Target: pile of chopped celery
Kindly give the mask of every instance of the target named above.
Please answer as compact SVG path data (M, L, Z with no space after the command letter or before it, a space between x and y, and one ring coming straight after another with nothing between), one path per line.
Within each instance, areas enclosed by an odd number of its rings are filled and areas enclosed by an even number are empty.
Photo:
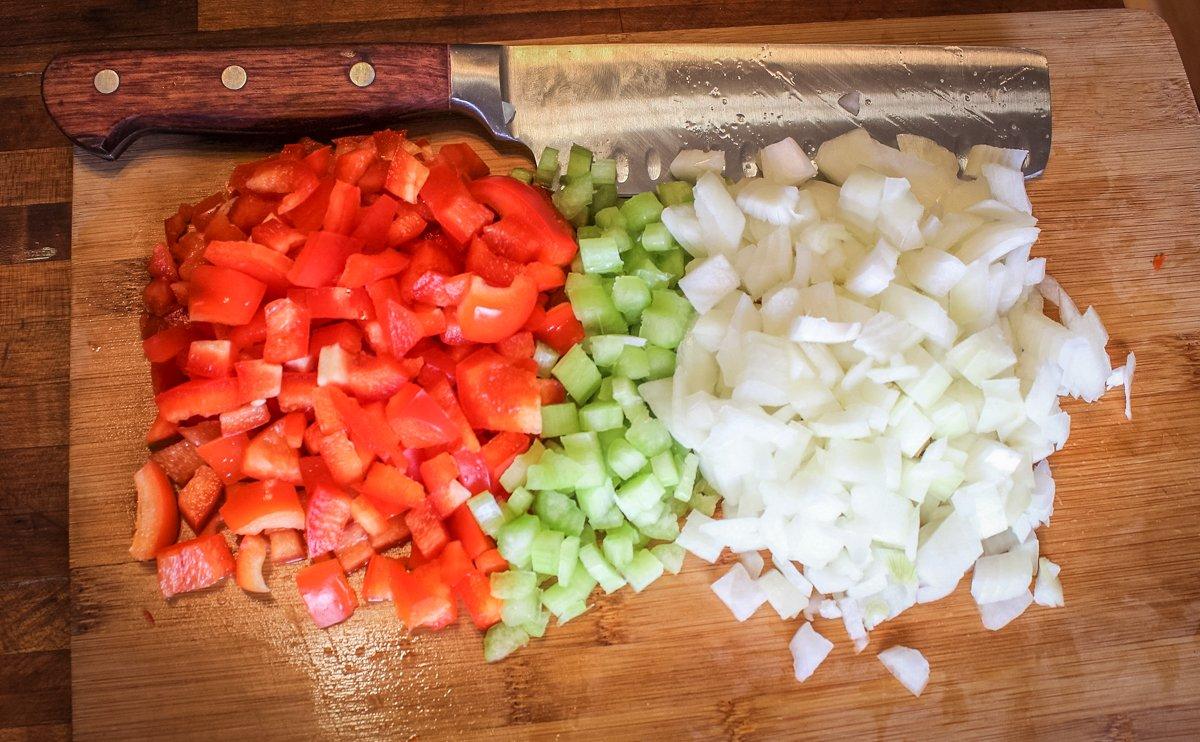
M580 251L565 290L587 339L561 356L540 343L536 355L542 374L554 376L567 391L567 401L542 407L542 439L515 460L499 481L511 497L501 504L487 491L467 502L481 526L494 540L511 569L491 575L492 594L503 602L502 622L489 629L483 645L487 661L497 661L545 632L551 615L561 624L587 611L587 601L597 584L607 595L626 586L639 593L665 572L679 572L685 552L676 542L680 519L694 508L711 515L717 498L696 490L698 458L673 440L664 424L652 416L638 389L640 384L674 375L676 350L695 313L676 287L688 258L659 219L665 206L691 202L691 187L685 183L663 183L658 189L618 202L614 160L594 160L590 151L576 146L570 152L565 174L559 177L558 152L548 148L539 160L537 171L515 171L514 176L552 188L555 206L578 227Z

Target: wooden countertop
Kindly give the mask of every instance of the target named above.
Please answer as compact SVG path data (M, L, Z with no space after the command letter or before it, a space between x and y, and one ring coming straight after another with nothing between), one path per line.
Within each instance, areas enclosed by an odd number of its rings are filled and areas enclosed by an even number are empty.
M70 252L71 149L45 115L38 92L40 71L53 54L69 50L129 47L270 43L366 39L467 41L687 27L707 27L964 13L1121 7L1117 0L829 0L821 3L737 2L692 3L648 0L573 3L571 10L539 10L563 6L540 0L527 0L518 12L484 10L467 16L456 3L341 1L335 14L316 19L318 0L270 0L255 7L219 0L135 2L131 0L78 0L56 4L6 3L0 6L0 101L7 125L0 129L0 307L0 385L0 606L0 740L67 738L71 730L69 633L71 624L67 556L68 331ZM1196 59L1197 48L1184 46L1185 58ZM1170 7L1173 0L1154 0L1158 6ZM1194 0L1176 0L1180 8Z

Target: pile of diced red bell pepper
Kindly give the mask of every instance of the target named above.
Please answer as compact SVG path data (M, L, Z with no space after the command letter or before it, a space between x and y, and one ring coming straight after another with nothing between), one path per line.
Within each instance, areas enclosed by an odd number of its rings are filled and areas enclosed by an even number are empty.
M558 215L545 192L508 177L490 175L487 165L465 144L448 144L436 151L393 130L322 144L310 140L287 146L279 155L237 167L225 189L165 220L166 239L152 250L141 331L159 413L146 438L155 452L136 476L137 514L131 554L138 560L157 559L159 586L165 596L208 587L233 574L244 591L267 592L263 563L310 562L295 575L300 594L317 624L325 627L349 618L360 602L346 575L366 566L361 598L368 601L392 600L405 626L439 628L456 619L459 600L481 629L499 621L499 602L490 595L488 573L508 567L464 503L484 489L505 498L498 477L540 430L540 405L564 399L559 382L539 379L533 357L537 339L565 353L584 333L559 291L577 248L572 229ZM180 540L181 517L195 537ZM235 559L225 532L238 538Z

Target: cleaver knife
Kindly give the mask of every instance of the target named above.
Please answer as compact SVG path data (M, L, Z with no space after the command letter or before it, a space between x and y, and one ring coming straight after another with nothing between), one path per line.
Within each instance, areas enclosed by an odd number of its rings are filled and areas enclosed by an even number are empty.
M148 50L70 54L54 58L42 75L44 104L61 130L80 147L111 160L145 132L306 134L313 136L389 126L408 116L448 110L475 117L500 140L524 143L535 155L549 145L564 153L573 142L618 162L618 190L624 195L642 191L667 178L670 161L680 149L724 150L729 178L754 173L758 148L791 135L812 156L821 142L858 127L890 145L901 132L926 136L963 157L975 143L1029 150L1023 169L1028 178L1042 173L1049 156L1051 127L1049 72L1043 54L1015 48L971 47L735 44L457 45L418 44L369 44L179 51Z

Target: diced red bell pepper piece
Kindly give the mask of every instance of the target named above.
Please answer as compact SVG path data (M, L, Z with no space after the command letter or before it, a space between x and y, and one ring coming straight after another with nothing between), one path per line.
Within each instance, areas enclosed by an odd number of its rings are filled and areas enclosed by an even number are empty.
M498 342L519 331L528 319L536 304L538 293L535 285L526 276L517 276L508 287L503 288L490 285L479 277L472 278L469 289L458 306L456 315L464 337L468 341L483 343L493 343Z
M449 484L457 479L459 475L457 463L451 454L443 452L423 462L420 466L421 477L426 490L431 494L445 490Z
M210 417L237 408L241 403L237 380L232 378L211 380L195 380L182 383L158 394L155 400L161 415L170 422L179 422L195 416Z
M281 365L271 363L261 360L240 361L235 364L238 392L241 399L246 402L269 399L277 397L281 391L283 370Z
M448 543L442 551L437 560L441 573L442 581L449 586L454 586L469 572L474 570L474 565L460 542L455 540Z
M178 429L176 425L159 416L155 420L147 430L146 439L147 444L151 444L170 439L178 433Z
M245 233L234 224L230 220L226 213L218 210L203 228L204 237L206 241L238 241L245 239Z
M429 208L435 219L452 239L460 244L466 244L479 229L494 219L490 210L475 200L455 170L446 164L438 163L429 168L428 176L420 192L420 198Z
M387 403L387 418L404 446L410 448L420 448L455 442L459 437L459 431L451 418L439 404L424 390L412 383L405 383Z
M316 386L316 373L282 373L280 392L277 399L280 408L282 412L302 411L311 409L313 405L312 396Z
M201 445L197 449L197 453L227 484L238 481L243 475L242 464L245 456L245 452L249 445L249 438L245 433L225 438L217 438Z
M542 236L522 216L506 217L486 226L481 229L480 236L494 254L524 264L536 260L539 254L539 244Z
M293 226L306 234L320 229L328 206L334 183L332 178L322 180L318 179L310 191L306 188L285 196L276 211Z
M492 251L483 239L477 236L471 242L466 253L465 264L466 270L477 275L489 284L499 287L508 287L516 277L522 274L525 264L499 255Z
M540 292L550 292L565 285L566 273L562 267L542 262L530 262L523 267L522 273L532 281Z
M260 309L247 324L235 327L230 330L228 339L240 350L252 348L265 342L267 335L264 309Z
M501 620L502 602L491 594L490 580L485 573L474 569L465 573L453 587L453 592L462 602L477 628L487 629Z
M385 460L392 460L398 453L400 440L390 426L381 411L365 408L354 398L347 395L339 389L333 389L330 394L335 410L345 427L350 439L370 453Z
M173 359L182 352L188 349L195 334L190 326L175 326L166 328L143 340L143 350L146 357L151 363L163 363Z
M279 219L269 219L252 228L251 235L252 240L282 254L287 254L304 243L306 239L305 234Z
M421 484L409 477L396 467L380 462L374 462L368 471L365 479L358 487L359 491L370 498L375 505L387 515L398 515L413 507L421 504L425 498L425 491Z
M485 348L477 351L459 363L456 373L460 404L472 426L489 430L538 434L541 428L540 391L537 377L534 371Z
M310 559L334 551L341 539L342 533L350 519L350 507L352 499L345 491L338 487L324 484L319 484L310 490L306 513L305 538Z
M507 570L509 566L507 562L497 549L489 549L478 556L474 559L477 569L484 575Z
M457 426L460 434L460 446L468 450L478 450L480 445L473 429L457 399L454 391L446 380L434 379L427 383L426 389ZM538 413L540 421L540 409Z
M375 552L371 547L368 534L358 523L352 522L344 529L343 534L335 553L337 559L348 574L365 565Z
M333 154L331 146L325 145L316 148L304 156L303 160L310 170L319 176L325 175L331 168L333 161Z
M153 461L148 461L134 475L137 503L134 534L129 554L136 560L152 560L163 549L176 542L179 532L179 512L173 486L161 466Z
M540 238L538 242L538 255L543 262L564 266L572 261L577 251L573 229L558 212L544 191L506 176L487 176L474 181L469 186L470 192L475 199L489 207L503 219L511 218L524 221Z
M268 303L264 309L264 318L266 326L266 334L263 352L263 360L269 363L279 364L303 357L309 352L309 336L312 316L306 304L287 298L282 298Z
M191 378L223 378L232 375L234 360L234 352L233 343L228 340L195 340L189 346L185 371Z
M453 456L458 467L459 474L458 481L472 494L477 494L491 488L492 480L489 468L481 453L483 448L479 451L472 451L461 449L454 452Z
M169 598L180 593L203 589L219 582L233 573L235 569L234 558L223 535L213 534L199 537L164 548L157 554L157 567L159 587L165 598Z
M540 398L543 406L548 405L561 403L566 401L566 391L562 384L556 379L539 379Z
M462 142L454 142L443 145L438 152L438 160L452 166L464 177L468 179L479 178L490 174L490 169L469 144Z
M373 254L359 253L350 256L347 260L345 268L338 280L338 285L345 287L364 287L375 282L401 274L410 263L410 257L394 250L385 250Z
M354 228L357 223L361 198L360 190L357 186L338 180L333 185L322 226L325 231L339 234L348 235Z
M351 518L371 537L375 537L385 532L389 526L389 517L379 509L371 497L363 493L354 498L351 504Z
M182 485L189 481L197 469L205 463L198 454L195 446L185 439L167 446L152 454L150 458L162 468L170 479L177 484Z
M178 280L179 276L175 261L166 244L159 242L153 247L151 257L148 262L148 272L156 279L165 281L169 283Z
M584 337L584 331L581 323L575 316L569 302L563 302L547 310L545 317L539 326L533 329L535 337L548 345L561 354L565 354L573 346L583 341Z
M535 349L535 341L532 333L528 331L520 331L495 344L497 352L506 357L514 359L529 359L533 357Z
M299 530L293 529L279 529L268 531L270 557L273 564L282 564L291 563L303 560L306 554L304 543Z
M297 450L291 447L285 437L272 428L267 428L254 437L246 448L242 462L242 472L247 476L260 480L275 479L294 484L302 483L299 465L299 455Z
M277 419L272 426L276 432L282 436L290 448L299 449L302 444L307 422L305 415L299 412L290 412Z
M406 524L412 533L413 542L422 553L430 557L436 557L449 539L440 519L428 499L408 510L404 515Z
M236 560L236 583L245 591L255 593L269 593L269 588L263 576L263 566L267 556L268 542L266 537L259 535L245 535L239 542Z
M422 190L430 174L430 170L403 148L398 148L394 151L383 188L401 200L410 203L416 203L418 195Z
M312 170L301 161L276 158L270 158L260 162L254 170L245 180L244 185L247 190L260 194L283 195L292 193L317 180Z
M378 552L400 545L410 537L410 532L402 516L394 516L388 520L388 527L381 533L370 538L371 546Z
M391 601L392 597L392 582L395 573L404 571L404 566L399 560L379 554L375 554L370 557L364 578L362 590L362 597L367 602Z
M407 381L419 372L421 364L420 359L407 359L399 360L389 355L383 355L372 357L364 354L357 357L350 367L344 387L357 398L365 402L387 399L404 387Z
M481 447L480 452L493 482L497 482L516 457L526 451L531 443L531 438L524 434L509 432L497 434Z
M219 417L222 436L230 436L253 430L270 422L270 412L265 404L249 403L235 410L223 413Z
M172 287L174 285L163 280L156 280L150 282L144 290L143 295L144 302L147 308L153 315L162 317L174 309L178 300Z
M416 238L427 228L428 221L417 207L404 203L400 203L397 208L396 214L389 226L385 239L385 247L394 248L402 246Z
M319 327L312 331L309 343L309 355L318 356L321 348L338 343L348 354L356 355L362 350L363 332L353 322L341 321Z
M191 274L188 295L188 315L193 322L210 322L231 325L247 325L257 312L267 287L265 283L244 273L226 267L211 265L199 265Z
M358 599L350 585L340 562L336 559L330 559L306 567L298 571L296 579L299 592L311 616L318 627L325 628L344 621L352 615L358 606Z
M462 503L448 518L449 527L452 534L462 545L467 556L474 559L495 546L489 537L484 533L467 505Z
M219 422L212 420L206 420L191 426L180 427L179 431L182 437L192 443L193 445L200 446L220 437L220 429Z
M364 461L360 450L347 436L345 431L339 430L323 437L318 445L319 453L329 470L334 480L340 484L351 484L362 479L371 460Z
M277 480L267 480L258 482L231 485L228 490L226 501L220 508L221 517L230 531L240 534L256 534L269 529L303 529L305 525L305 513L295 488L292 484Z
M319 231L310 234L297 256L293 266L287 277L296 286L316 288L333 285L344 269L347 257L361 250L362 242L354 238L326 231Z
M397 212L398 202L388 194L381 194L374 203L364 209L360 213L358 222L351 235L362 242L364 251L374 253L384 249L387 245L388 235ZM340 285L366 285L364 284L343 283Z
M178 496L178 507L183 518L193 532L199 534L214 512L223 490L221 477L209 466L203 465L198 468L185 486L180 489Z
M364 289L332 286L327 287L289 290L288 298L307 307L313 319L370 320L376 315L369 296Z
M250 233L253 228L274 212L278 204L278 200L249 193L244 193L237 196L234 200L228 216L229 220L244 233Z
M392 597L399 619L411 630L424 627L433 630L437 630L457 620L457 607L450 589L441 579L439 566L433 562L422 565L409 573L397 572L393 574Z
M287 288L287 276L293 264L292 260L284 254L263 245L248 241L211 241L207 246L204 255L211 264L232 269L254 278L277 290Z
M367 138L364 143L356 147L337 154L333 169L334 177L341 181L351 184L357 184L366 171L377 159L378 155L373 140Z

